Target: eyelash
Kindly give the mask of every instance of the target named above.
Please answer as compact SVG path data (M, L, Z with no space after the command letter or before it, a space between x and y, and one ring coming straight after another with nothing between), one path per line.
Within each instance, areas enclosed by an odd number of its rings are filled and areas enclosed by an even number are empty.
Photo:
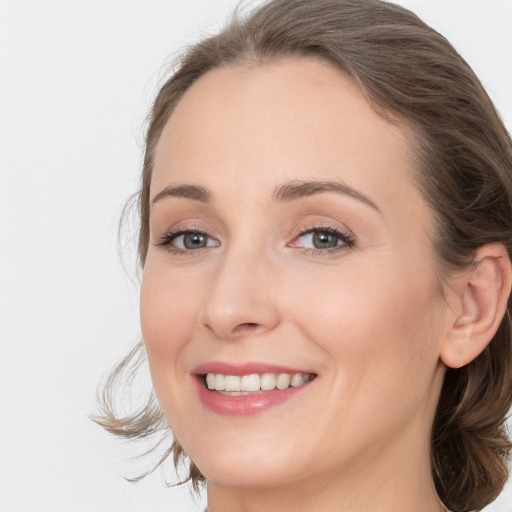
M339 251L352 248L355 244L355 240L349 235L338 228L331 226L312 226L311 228L301 230L287 246L301 248L293 245L298 239L312 233L319 233L333 235L339 239L341 243L331 248L315 249L301 247L306 252L315 255L322 255L335 253ZM183 249L173 246L173 242L179 237L183 235L198 235L203 236L210 240L215 240L207 234L195 228L186 228L175 231L171 231L162 236L159 242L155 243L156 247L164 248L172 254L181 256L194 255L198 254L199 249L207 249L208 246L195 249Z
M312 233L319 233L332 235L338 238L342 242L334 247L319 249L303 248L302 249L312 255L322 255L336 253L336 252L352 248L355 244L354 238L347 234L347 233L336 227L325 225L320 226L316 225L301 231L297 234L292 242L287 246L294 247L294 242L302 237ZM298 248L301 248L299 245Z
M199 249L183 249L175 247L173 243L177 238L183 235L200 235L205 237L208 239L213 240L208 234L201 231L195 228L191 227L168 232L161 237L160 241L155 244L156 247L165 248L168 252L178 256L197 255Z

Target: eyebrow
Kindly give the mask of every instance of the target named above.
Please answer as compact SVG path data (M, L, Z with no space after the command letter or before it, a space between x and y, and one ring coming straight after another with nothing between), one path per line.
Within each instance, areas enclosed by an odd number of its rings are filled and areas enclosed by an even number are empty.
M348 196L361 202L380 212L380 210L374 202L364 195L351 187L340 181L300 181L296 180L279 186L275 189L273 196L274 200L280 202L287 202L328 192L333 192L342 194ZM184 184L180 185L169 185L159 192L151 201L152 205L166 197L174 197L190 199L206 203L212 201L212 193L206 188L201 186L189 184Z
M290 201L319 194L329 192L333 192L342 194L348 196L361 202L380 212L380 210L374 202L364 195L341 181L293 181L277 187L274 193L274 200L279 201Z
M181 185L169 185L162 190L152 199L151 203L152 205L166 197L175 197L195 200L206 203L211 201L212 195L208 189L200 186L187 184Z

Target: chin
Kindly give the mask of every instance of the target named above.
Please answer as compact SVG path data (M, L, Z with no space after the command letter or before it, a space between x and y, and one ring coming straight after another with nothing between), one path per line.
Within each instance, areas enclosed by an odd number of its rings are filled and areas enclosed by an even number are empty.
M229 444L223 444L219 438L212 438L210 443L202 444L192 443L188 451L185 445L184 450L209 482L214 482L226 486L256 488L284 485L288 482L301 478L301 467L308 468L309 464L305 460L301 460L304 454L296 449L292 453L278 440L261 439L268 436L258 436L259 439L251 441L247 439L230 439ZM227 433L226 437L233 437Z
M230 460L221 460L206 462L205 465L198 466L209 482L231 487L250 488L268 488L278 486L283 486L300 478L296 473L290 474L290 463L257 459L256 458L240 460L240 456Z

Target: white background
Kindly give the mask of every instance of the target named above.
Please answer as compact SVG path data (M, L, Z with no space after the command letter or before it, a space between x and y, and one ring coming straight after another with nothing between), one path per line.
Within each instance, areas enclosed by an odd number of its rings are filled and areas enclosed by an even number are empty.
M88 420L86 415L93 410L96 382L138 336L137 287L123 271L116 251L117 221L124 200L137 189L141 161L144 119L170 55L175 55L184 44L220 27L237 0L109 0L0 0L0 512L168 511L191 512L202 508L190 499L187 489L165 489L159 473L137 484L128 484L121 477L134 467L126 462L134 449L111 438ZM512 121L512 0L403 0L399 3L411 8L450 39L481 77L510 129ZM487 511L512 512L512 486L510 482L504 495ZM136 274L128 256L128 275Z

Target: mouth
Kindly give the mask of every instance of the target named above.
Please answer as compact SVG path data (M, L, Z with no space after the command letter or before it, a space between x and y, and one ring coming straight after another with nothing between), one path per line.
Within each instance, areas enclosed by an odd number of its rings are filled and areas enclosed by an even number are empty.
M205 407L214 413L226 416L248 416L258 414L292 400L298 395L306 393L318 376L316 373L266 364L251 363L243 365L234 365L222 363L208 363L195 369L193 375L200 400Z
M200 375L204 385L208 390L217 392L225 396L243 396L253 394L257 394L277 390L282 391L291 388L297 388L303 386L307 383L315 378L317 374L309 373L293 372L295 373L252 373L245 375L233 375L218 373L208 373Z

